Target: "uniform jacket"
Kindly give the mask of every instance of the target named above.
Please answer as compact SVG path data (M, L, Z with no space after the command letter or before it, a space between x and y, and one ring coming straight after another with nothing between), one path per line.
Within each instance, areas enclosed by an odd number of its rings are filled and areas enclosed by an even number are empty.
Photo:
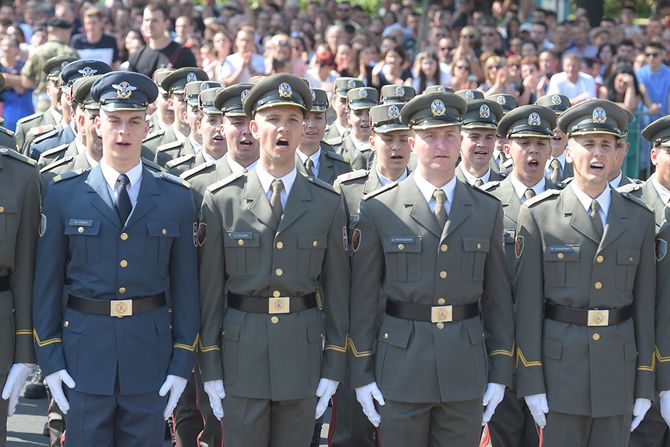
M20 152L27 155L28 148L25 144L26 142L32 142L32 137L28 140L28 134L39 135L39 132L45 133L54 129L59 125L55 120L51 112L51 107L45 111L46 112L33 114L23 118L17 121L15 136L17 143L17 147Z
M520 397L546 392L550 411L595 417L631 414L634 398L654 399L654 294L655 288L654 227L653 215L635 198L612 191L612 199L602 240L597 237L589 216L575 194L573 186L560 191L548 191L526 202L519 212L517 235L517 251L521 251L516 273L517 337L517 389ZM564 306L583 309L611 309L631 305L633 317L616 325L597 327L568 324L543 318L544 301Z
M317 178L331 185L333 184L338 176L352 171L350 165L344 160L342 156L332 151L327 150L322 147L319 159L319 170ZM296 153L296 164L298 169L302 174L307 175L307 171L300 157Z
M34 140L31 144L29 150L30 157L36 160L39 160L41 154L49 149L68 144L74 141L76 136L70 124L59 129L45 134Z
M456 168L455 173L456 177L459 181L470 184L469 183L463 171L463 167L459 164ZM502 174L491 169L489 177L489 182L494 181L501 181L505 179L505 175Z
M189 170L206 162L204 155L202 150L197 153L198 154L193 154L192 152L170 160L166 164L165 162L165 167L171 175L179 176L183 173Z
M488 382L511 385L512 377L513 323L512 302L501 241L503 215L500 203L487 193L456 181L454 199L446 226L442 230L415 182L413 174L403 182L388 185L367 196L360 204L360 218L353 238L350 338L352 385L356 387L376 381L385 397L394 401L424 403L448 402L481 399ZM375 318L381 293L386 299L421 305L460 305L479 302L482 317L438 324L397 318L385 314L380 322Z
M166 164L170 161L185 155L194 153L193 147L190 139L188 138L182 143L177 140L158 146L155 153L155 162L161 166L166 168Z
M337 127L334 123L330 126L329 126L324 135L323 141L325 141L329 145L334 148L337 152L341 154L341 147L345 135L340 134Z
M147 147L155 154L157 150L158 146L176 141L178 140L171 125L164 130L157 130L151 133L145 138L142 145Z
M39 157L37 166L40 170L45 167L63 158L70 156L76 156L78 153L77 145L76 144L76 140L74 140L67 144L60 145L50 149L45 150Z
M209 163L203 163L183 173L180 178L190 182L196 211L200 213L203 200L207 187L219 181L224 179L233 174L233 172L226 158L217 164Z
M197 291L197 256L192 235L195 216L190 191L180 179L164 174L155 174L144 168L138 199L126 224L119 219L99 165L89 170L70 172L56 178L49 188L43 210L43 234L38 243L33 313L36 351L44 376L65 368L76 382L76 389L81 392L100 395L152 393L157 391L168 374L190 378L197 341L198 314ZM63 287L67 283L71 294L97 300L128 299L158 294L169 288L172 310L172 321L165 306L149 312L122 318L81 313L71 309L61 310Z
M375 152L368 148L363 151L359 150L353 143L351 133L348 133L344 138L340 151L343 157L348 160L353 170L362 169L369 169L375 159Z

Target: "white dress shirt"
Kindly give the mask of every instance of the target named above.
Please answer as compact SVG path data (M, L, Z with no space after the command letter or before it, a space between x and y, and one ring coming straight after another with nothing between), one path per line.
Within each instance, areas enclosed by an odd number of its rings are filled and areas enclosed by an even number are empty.
M141 160L137 165L125 173L129 177L130 184L126 187L133 209L137 202L141 184L143 169ZM121 174L113 168L101 160L100 165L103 175L107 184L110 195L114 203L116 203L121 186L117 181Z
M231 170L235 174L239 174L244 172L248 172L252 170L257 166L258 160L255 161L249 165L250 166L245 167L241 165L231 158L228 153L221 159L225 158Z
M405 169L399 178L395 180L392 180L385 177L380 171L378 167L379 166L376 166L375 171L379 180L381 186L385 186L389 184L394 182L398 183L404 180L408 177L408 173L407 169Z
M313 163L313 167L312 169L314 177L318 177L320 165L321 148L319 148L315 153L308 157L308 156L298 149L297 153L304 167L307 158L311 158Z
M288 198L297 174L297 169L294 169L284 176L277 179L283 181L283 189L280 194L280 199L282 204L282 208L285 209ZM272 183L276 178L274 177L260 166L256 166L256 171L262 187L266 194L269 201L272 194Z
M605 227L608 213L611 202L611 192L609 184L600 195L595 199L600 205L600 216L604 229ZM591 204L594 199L589 196L577 187L574 182L569 183L588 215L590 211Z
M529 188L516 178L514 174L511 177L511 181L517 196L523 204L527 200L525 197L525 191ZM545 180L543 177L539 182L531 187L531 188L535 193L537 195L545 191Z
M482 180L483 184L485 184L489 181L491 173L491 171L490 167L489 167L484 175L480 177L476 177L469 173L466 169L462 167L461 169L468 183L469 184L474 186L475 182L480 179Z
M427 202L431 211L434 213L436 202L433 196L436 189L442 189L446 195L445 209L449 215L454 198L456 184L457 180L455 176L447 183L439 188L433 185L417 173L414 173L414 181Z
M652 184L656 190L660 197L663 203L667 205L670 200L670 190L669 190L658 182L656 178L656 174L655 173L652 177Z

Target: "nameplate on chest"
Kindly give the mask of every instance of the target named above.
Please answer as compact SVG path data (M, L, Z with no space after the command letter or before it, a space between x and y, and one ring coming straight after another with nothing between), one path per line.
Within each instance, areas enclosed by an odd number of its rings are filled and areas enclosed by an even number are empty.
M571 246L565 245L559 245L557 246L550 246L549 249L549 253L555 254L558 253L573 253L575 249Z
M89 219L70 219L68 223L71 226L92 227L94 223L94 221Z
M230 232L229 234L232 239L251 240L253 239L253 233L251 232Z

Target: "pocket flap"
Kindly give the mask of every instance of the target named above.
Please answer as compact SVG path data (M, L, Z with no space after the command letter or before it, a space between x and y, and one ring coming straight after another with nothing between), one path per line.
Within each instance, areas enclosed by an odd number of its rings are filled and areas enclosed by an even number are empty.
M482 326L479 324L476 326L467 326L468 334L469 338L472 345L475 345L484 342L486 338L486 336L482 328L477 326Z
M158 237L180 237L180 230L179 225L175 222L147 222L147 227L149 236Z
M635 361L637 358L638 353L636 347L636 342L632 341L625 344L624 345L624 360L627 361Z
M84 219L70 219L70 220L64 229L64 235L81 235L85 236L98 235L100 228L100 221Z
M256 232L248 231L234 231L232 232L226 232L224 238L224 247L260 247L260 233Z
M226 340L235 341L239 341L241 326L239 323L235 323L229 322L231 323L224 323L222 331L223 338Z
M405 252L416 253L421 253L422 238L414 236L392 236L394 237L384 239L383 244L384 252L396 252L401 253Z
M64 330L75 333L80 334L84 331L86 324L87 317L85 314L81 314L72 312L67 312L65 315L65 321L63 325Z
M326 235L318 234L302 234L298 236L298 248L327 248L327 239Z
M578 262L580 259L580 246L576 245L551 245L544 248L543 258L545 262Z
M470 252L481 252L488 253L490 249L490 242L488 239L476 238L469 238L463 237L463 247L465 251Z
M543 355L550 358L560 360L562 357L562 342L554 339L545 338L543 344Z
M617 252L617 264L632 265L639 265L640 251L638 250L632 250L619 249Z
M392 345L403 349L407 348L409 339L411 334L411 324L407 321L403 321L402 324L393 324L383 323L380 328L378 336L378 341L384 343Z

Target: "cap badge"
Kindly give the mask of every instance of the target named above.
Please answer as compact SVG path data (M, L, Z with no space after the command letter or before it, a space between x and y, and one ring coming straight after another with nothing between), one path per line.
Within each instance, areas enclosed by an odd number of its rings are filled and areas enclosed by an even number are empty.
M507 102L505 96L504 96L501 95L496 97L496 102L501 105L506 105Z
M562 102L560 96L558 95L552 95L551 100L552 105L557 105L555 106L561 105Z
M446 88L443 86L438 86L436 90L437 92L442 93L446 93Z
M316 100L316 92L312 89L310 89L311 93L311 94L313 101Z
M193 72L189 72L186 77L187 84L189 82L193 82L197 81L197 77L195 73Z
M242 102L243 103L246 99L250 92L250 89L246 89L242 91L240 95L240 102Z
M368 91L365 89L360 89L358 93L358 97L359 99L363 99L368 97Z
M356 87L356 83L355 80L351 79L350 78L347 82L347 87L348 89L352 89Z
M288 83L284 82L282 82L278 87L278 95L283 98L288 98L292 97L293 92L291 87Z
M475 96L472 90L467 90L464 95L466 100L473 100Z
M404 87L402 86L396 86L395 89L395 95L398 96L404 96L405 94Z
M592 121L595 123L599 123L600 124L605 123L607 119L607 115L605 110L601 107L596 107L593 111L592 117Z
M112 84L112 86L117 92L117 98L123 99L127 99L131 97L133 91L138 89L137 87L131 86L127 81L123 81L119 84Z
M87 66L80 70L78 70L78 73L85 77L87 77L95 75L95 74L99 71L91 68L92 67Z
M485 104L480 107L479 112L480 117L486 119L490 117L490 108L488 107L489 106Z
M389 120L390 119L395 119L399 118L400 114L400 112L399 108L395 105L391 105L388 109L387 112Z
M445 105L443 101L439 99L435 99L431 104L431 111L433 116L441 116L445 115L446 111L446 109Z
M532 126L540 126L542 121L540 116L537 112L532 112L528 117L528 124Z

